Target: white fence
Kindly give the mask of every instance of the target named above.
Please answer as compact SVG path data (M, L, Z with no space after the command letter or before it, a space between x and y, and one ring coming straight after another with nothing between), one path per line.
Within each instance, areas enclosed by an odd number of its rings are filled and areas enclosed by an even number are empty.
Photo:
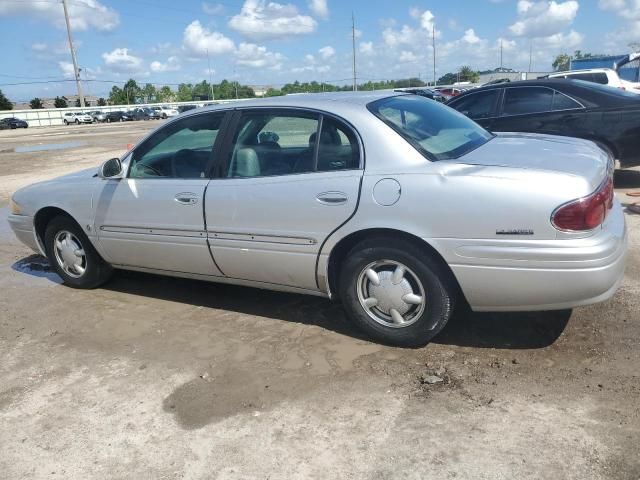
M211 103L214 101L192 101L190 102L179 102L165 103L143 104L119 105L99 107L95 106L91 106L83 108L79 107L65 108L41 109L9 110L0 111L0 119L4 118L15 117L27 121L30 127L42 127L59 125L63 125L63 117L66 112L87 112L100 111L104 112L115 111L122 111L140 107L148 107L161 106L178 107L182 105L202 105L206 103ZM226 103L240 101L235 99L233 100L216 100L215 103Z

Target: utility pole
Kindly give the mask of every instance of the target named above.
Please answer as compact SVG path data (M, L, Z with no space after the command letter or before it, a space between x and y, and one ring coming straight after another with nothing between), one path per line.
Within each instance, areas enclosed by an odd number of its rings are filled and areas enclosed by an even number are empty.
M352 11L352 41L353 63L353 91L357 91L357 86L356 65L356 61L355 38L355 24L354 15Z
M500 43L500 71L502 71L503 67L503 42L501 38Z
M211 95L211 99L214 100L215 100L213 88L212 79L212 74L210 64L210 58L208 48L206 49L207 55L208 67L209 79Z
M532 41L530 41L530 48L529 65L528 72L530 73L532 70Z
M86 107L85 106L85 101L82 89L80 77L80 70L79 70L74 46L72 36L70 23L68 13L66 0L62 0L63 7L68 35L68 39L73 63L74 71L74 76L76 80L78 94L82 108Z
M436 53L435 32L435 23L433 25L432 32L432 36L433 58L433 72L434 84L433 82L434 87L437 86L436 67Z

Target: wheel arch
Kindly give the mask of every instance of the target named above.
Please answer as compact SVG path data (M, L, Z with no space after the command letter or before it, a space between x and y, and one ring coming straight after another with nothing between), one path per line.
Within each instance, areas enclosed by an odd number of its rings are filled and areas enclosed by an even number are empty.
M350 250L359 243L366 239L379 238L381 241L386 238L402 239L416 246L438 262L444 271L448 274L448 279L455 288L456 292L460 299L464 299L464 295L458 281L450 267L439 252L425 240L417 236L402 230L387 228L372 228L355 231L351 233L340 240L331 250L327 264L327 278L328 286L333 298L338 298L339 293L338 282L340 267Z
M78 225L78 227L82 230L79 224L73 217L73 216L66 211L58 207L49 206L39 209L34 217L34 227L37 240L42 251L46 254L44 239L45 233L47 226L52 219L58 216L64 216L70 219Z

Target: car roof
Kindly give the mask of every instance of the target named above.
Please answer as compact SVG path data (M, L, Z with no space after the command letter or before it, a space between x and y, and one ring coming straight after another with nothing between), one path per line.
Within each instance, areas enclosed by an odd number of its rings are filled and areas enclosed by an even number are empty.
M578 100L586 106L594 107L597 106L612 106L637 107L638 102L640 102L640 95L623 91L615 88L585 81L559 78L551 78L547 79L530 80L490 85L476 88L465 92L451 100L448 104L454 104L470 95L485 91L509 88L528 87L544 87L551 88L568 95Z
M200 111L207 110L222 110L233 108L268 107L291 108L305 108L330 111L339 110L349 110L355 108L361 108L374 101L395 96L407 95L401 92L391 92L387 90L383 92L370 91L364 92L337 92L296 94L274 97L250 99L203 107Z
M612 72L616 73L613 69L607 68L592 68L590 69L580 69L565 71L563 71L553 72L548 75L566 75L573 74L585 73Z

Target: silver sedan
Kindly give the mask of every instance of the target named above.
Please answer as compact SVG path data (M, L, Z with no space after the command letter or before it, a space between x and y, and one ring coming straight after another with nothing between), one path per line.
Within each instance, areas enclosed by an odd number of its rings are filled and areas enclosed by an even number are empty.
M23 188L13 195L9 222L19 239L48 258L67 286L92 289L106 282L116 268L322 296L341 300L351 320L381 342L405 346L423 345L444 328L456 304L468 304L474 311L505 311L566 309L611 298L623 276L626 251L626 229L621 208L613 193L613 159L591 141L529 134L492 134L453 109L419 96L383 93L293 95L210 107L180 115L155 130L122 157L106 161L100 169L81 172Z

